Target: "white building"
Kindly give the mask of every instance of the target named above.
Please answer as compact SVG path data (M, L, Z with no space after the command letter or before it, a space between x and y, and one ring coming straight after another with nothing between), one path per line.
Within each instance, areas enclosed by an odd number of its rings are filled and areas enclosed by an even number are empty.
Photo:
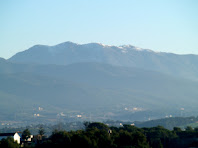
M15 133L0 133L0 140L4 139L2 138L6 139L8 137L12 137L14 140L15 141L19 144L20 144L20 137L18 133L17 132Z

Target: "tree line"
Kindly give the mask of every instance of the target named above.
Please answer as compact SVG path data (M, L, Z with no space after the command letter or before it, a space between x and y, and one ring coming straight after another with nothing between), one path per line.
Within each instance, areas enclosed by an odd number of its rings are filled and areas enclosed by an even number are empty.
M44 147L51 148L61 148L65 147L70 148L78 148L82 147L91 148L152 148L164 148L162 147L170 148L181 147L179 148L192 147L198 147L198 128L194 129L188 126L184 131L180 128L176 127L172 130L169 130L161 126L159 126L148 128L140 128L130 125L124 125L121 127L109 127L105 124L97 122L90 123L88 122L84 122L85 130L70 131L54 130L50 136L39 141L34 145L27 145L24 147L46 148ZM5 143L5 139L0 142L0 146ZM43 130L39 133L45 135ZM25 132L29 135L27 131Z

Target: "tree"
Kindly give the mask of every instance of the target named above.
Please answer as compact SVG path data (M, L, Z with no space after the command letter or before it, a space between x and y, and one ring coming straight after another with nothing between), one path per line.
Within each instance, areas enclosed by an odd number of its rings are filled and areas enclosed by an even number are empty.
M45 133L45 131L42 125L39 127L38 134L42 136L40 137L43 137Z
M2 139L0 142L0 147L5 148L19 148L20 146L17 142L16 143L12 137L7 137L6 139Z
M149 148L149 142L148 144L146 136L142 133L138 131L133 133L132 134L133 142L132 142L134 147L140 147Z
M69 133L65 131L56 131L54 132L53 132L49 139L52 143L51 147L52 146L53 147L57 147L55 148L62 147L60 148L65 147L72 147L70 146L71 144L71 137L70 133Z
M22 133L22 139L28 140L26 139L30 138L31 133L30 133L29 129L25 129Z
M92 123L85 123L83 124L87 127L85 128L88 129L96 128L100 130L107 130L110 128L108 126L102 123L98 122L94 122Z
M173 130L174 132L179 133L177 132L182 132L181 128L177 127L174 127Z
M188 126L184 129L188 132L190 132L194 131L192 127L190 126Z
M193 129L195 130L194 131L198 132L198 127L197 127Z
M90 123L91 122L85 122L83 123L85 127L85 129L87 129Z

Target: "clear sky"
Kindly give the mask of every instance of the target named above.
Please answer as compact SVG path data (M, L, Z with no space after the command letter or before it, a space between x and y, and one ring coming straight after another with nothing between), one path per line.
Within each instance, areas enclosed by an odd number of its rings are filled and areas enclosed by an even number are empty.
M117 45L130 44L138 47L150 49L157 51L170 52L182 54L192 53L194 54L198 54L198 0L0 0L0 57L8 58L16 53L27 49L36 44L55 45L67 41L83 44L84 43L97 42L110 45Z

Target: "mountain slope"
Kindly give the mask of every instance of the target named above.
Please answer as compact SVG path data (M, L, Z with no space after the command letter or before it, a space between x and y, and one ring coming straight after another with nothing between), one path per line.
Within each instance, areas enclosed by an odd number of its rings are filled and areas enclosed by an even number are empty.
M14 62L20 63L43 64L68 65L74 63L91 62L104 63L117 66L131 67L135 67L143 69L159 71L164 73L169 74L176 76L179 76L192 79L198 79L198 55L178 55L170 53L155 52L150 50L138 48L130 45L128 46L118 46L120 47L104 45L96 43L84 44L81 45L70 42L66 42L64 43L53 46L36 45L25 51L18 53L9 59L9 61Z
M119 115L118 111L123 112L125 107L132 108L138 106L147 112L157 110L157 115L161 110L162 114L173 112L180 112L180 108L184 108L191 115L192 111L196 114L197 101L198 91L197 93L198 82L173 77L165 74L153 71L144 70L137 68L131 68L114 66L106 64L92 63L78 63L65 66L55 65L40 65L18 64L5 61L0 62L0 83L4 85L0 85L0 101L5 103L1 105L5 107L10 104L5 100L14 100L19 104L23 104L29 108L33 108L31 104L39 104L52 106L59 109L52 111L56 113L60 110L64 110L66 108L69 110L78 110L86 112L97 112L102 114L104 112L113 112L118 115ZM131 116L131 112L127 112L125 117L129 118ZM7 110L3 110L4 113ZM119 116L123 117L125 116L121 115Z

